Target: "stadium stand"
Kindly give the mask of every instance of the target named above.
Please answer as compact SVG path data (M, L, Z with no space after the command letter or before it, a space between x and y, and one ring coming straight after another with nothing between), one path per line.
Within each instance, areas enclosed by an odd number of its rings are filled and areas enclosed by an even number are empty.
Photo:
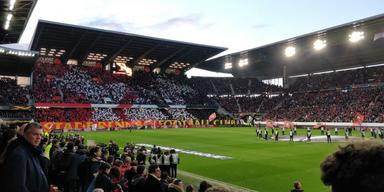
M292 79L293 81L291 86L290 84L290 92L298 92L329 89L343 88L347 88L355 85L359 85L381 83L383 80L383 73L384 67L371 67L369 68L363 68L354 70L334 72L329 73L325 74L315 75L311 75L304 77L300 77Z
M259 94L267 92L279 92L283 91L283 88L275 85L269 85L262 82L255 78L223 78L201 77L194 77L188 80L202 88L207 95L248 95Z
M152 109L134 108L133 108L124 109L126 119L133 120L144 120L148 119L152 120L156 119L157 120L164 120L168 119L168 116L167 116L158 109Z
M64 109L54 108L51 108L47 109L36 109L34 113L35 119L36 121L41 122L61 122L82 121L87 121L91 120L92 116L92 113L90 109L81 109L83 108L75 109Z
M2 77L1 79L0 77L0 88L1 86L0 93L0 105L27 105L29 101L30 94L28 86L24 87L18 86L15 79L14 79Z
M33 87L35 97L37 102L68 103L91 103L98 104L102 103L123 104L164 104L183 105L192 103L207 104L211 104L205 95L200 93L185 82L186 77L177 77L173 75L155 75L150 73L140 72L130 79L121 77L117 78L103 69L88 67L78 67L80 66L71 67L61 64L48 64L36 63L35 74ZM54 72L47 70L52 67Z
M177 47L163 55L158 53L153 55L162 57L163 61L149 67L137 66L132 76L114 74L117 67L107 70L105 65L120 53L133 51L122 50L130 43L124 42L120 45L115 42L120 40L121 35L108 32L92 32L97 33L110 33L114 42L104 42L99 39L89 42L67 41L75 44L68 58L55 58L42 55L34 64L32 79L32 88L18 86L16 80L9 78L0 78L0 104L9 107L15 105L27 105L32 103L59 104L53 107L37 107L33 111L9 110L0 110L0 118L11 119L33 119L39 122L101 122L139 120L205 120L217 110L220 106L230 113L224 116L233 118L232 114L251 113L261 113L263 120L311 122L350 122L359 114L364 114L364 123L384 122L384 67L370 67L365 65L354 70L333 70L329 73L316 74L308 70L306 77L289 77L286 88L265 83L256 78L237 77L231 78L186 78L178 68L187 68L185 64L171 64L175 60L170 58L192 58L190 62L202 61L224 50L223 48L196 46L204 50L202 55L187 55L194 52L191 45L186 45L182 43L158 42L154 39L146 39L142 37L124 37L139 44L145 39L150 46L137 55L134 62L125 66L140 65L140 60L147 56L161 44L171 43L160 51L166 52L169 47ZM88 164L92 161L97 164L94 168L103 165L108 169L108 164L103 164L101 160L110 163L117 171L112 180L114 188L124 188L127 183L134 188L133 178L141 176L130 169L140 163L138 155L148 151L144 148L126 147L123 156L118 153L119 147L111 142L109 146L102 144L92 149L85 150L83 140L80 136L69 135L65 138L51 134L51 141L44 140L41 147L49 142L56 143L60 140L62 146L52 146L57 153L50 154L53 165L50 182L62 189L74 184L67 181L75 182L79 185L88 186L90 178L82 178L81 172L63 180L58 179L69 170L76 170L82 167L79 161L76 168L66 160L78 155ZM104 55L110 59L102 63L95 62L93 66L86 66L88 53L81 53L78 65L65 64L78 49L82 49L82 42L87 47L100 44L121 46L107 49L116 51ZM159 149L151 155L148 163L166 166L158 161L159 156L165 158ZM32 46L35 51L43 50L41 38L36 38ZM163 73L152 73L153 69L164 69L171 66L174 68ZM78 31L87 31L83 34L84 38L89 29L78 29ZM50 26L41 27L39 23L41 33ZM67 30L55 30L59 39L59 33ZM50 44L48 34L44 43ZM76 155L73 149L76 143ZM271 78L277 74L270 73ZM278 66L274 68L283 71ZM105 173L100 171L100 176ZM300 69L295 69L301 73Z
M99 67L71 66L59 63L46 63L39 60L35 64L33 82L33 98L35 102L85 104L83 103L104 104L191 105L215 106L220 105L231 113L248 112L259 112L265 114L263 119L302 121L324 121L347 122L352 120L357 112L365 114L365 122L382 122L383 117L382 84L384 67L373 67L292 78L288 79L290 84L288 89L266 84L256 79L246 78L190 78L169 74L158 75L142 71L131 77L114 75ZM153 119L164 120L168 118L175 119L182 119L197 118L186 110L132 109L53 109L36 109L34 115L37 121L107 121L124 120ZM29 88L16 85L16 80L8 78L1 78L1 86L6 87L0 91L2 104L27 105L30 97ZM27 112L9 113L2 111L2 117L29 117L33 116ZM198 117L207 117L211 112L206 108Z
M264 118L267 119L272 119L281 120L288 119L294 121L339 122L349 122L355 117L356 113L361 113L365 114L365 122L380 122L383 111L379 109L382 107L382 103L379 99L383 93L382 88L362 88L358 89L331 91L312 92L301 94L302 93L297 93L285 98L279 107L278 106L267 113Z
M194 117L198 119L207 119L207 117L210 117L208 116L215 112L215 110L213 109L187 109L187 112L193 116Z

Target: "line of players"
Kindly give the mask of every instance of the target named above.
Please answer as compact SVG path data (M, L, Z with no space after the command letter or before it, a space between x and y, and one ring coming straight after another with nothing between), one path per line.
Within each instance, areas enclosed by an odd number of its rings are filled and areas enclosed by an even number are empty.
M266 126L263 130L259 125L256 129L256 133L257 137L262 138L265 140L272 139L276 141L280 140L279 139L279 135L280 131L279 132L280 128L281 130L282 135L285 135L285 127L281 128L277 127L270 128L271 133L271 137L269 137L269 131L268 133ZM384 139L384 129L374 128L370 128L371 137L376 138ZM327 137L327 143L331 143L332 141L331 137L332 135L330 127L325 129L322 125L322 127L320 127L320 131L321 135L326 135ZM293 142L293 139L296 134L297 136L297 129L298 128L294 127L290 129L289 128L289 133L290 141ZM345 128L344 131L345 140L348 140L349 138L352 134L353 129L351 128ZM312 133L312 129L309 127L307 127L307 134L306 132L307 141L309 142L311 141ZM360 128L360 134L363 140L366 136L366 129L364 129ZM339 130L336 126L334 129L334 135L339 135Z

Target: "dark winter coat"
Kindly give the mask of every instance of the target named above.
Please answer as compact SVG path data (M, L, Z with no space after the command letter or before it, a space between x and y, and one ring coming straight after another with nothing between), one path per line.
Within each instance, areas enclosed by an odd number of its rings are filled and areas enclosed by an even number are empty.
M47 192L49 189L49 187L46 176L44 172L40 163L40 157L42 153L39 149L35 148L24 139L21 139L21 144L19 145L10 153L5 162L4 171L4 182L1 188L2 192Z

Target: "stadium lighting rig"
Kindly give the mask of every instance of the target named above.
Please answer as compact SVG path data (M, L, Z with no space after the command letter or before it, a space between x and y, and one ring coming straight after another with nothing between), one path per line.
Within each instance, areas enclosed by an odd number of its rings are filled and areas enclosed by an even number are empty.
M9 14L7 15L4 27L5 30L8 30L9 28L10 22L13 16L11 13L7 13Z
M42 47L39 52L41 56L57 57L60 57L67 51L62 49L61 50L55 49L48 49L44 47Z
M11 12L14 8L14 6L16 2L16 0L10 0L10 4L9 9Z
M176 62L172 63L169 67L169 68L174 69L182 69L187 67L191 64L190 63L180 62Z
M133 60L133 57L122 56L120 55L116 57L113 62L116 63L121 63L126 64L132 60Z
M238 64L240 68L241 67L248 65L248 59L240 59Z
M348 35L349 39L350 42L355 43L359 41L364 39L365 38L364 33L363 31L353 31L352 33Z
M313 44L313 48L317 51L318 51L326 47L327 43L326 45L326 40L317 39Z
M5 53L8 55L15 55L23 57L34 57L35 55L35 54L30 52L24 51L15 51L11 50Z
M0 47L0 54L9 55L14 55L22 57L34 57L37 53L29 51L25 51L9 49L2 47Z
M144 59L140 60L138 64L141 65L148 66L152 65L152 64L157 62L157 60L155 59Z
M287 48L286 46L284 53L286 57L291 57L295 55L296 53L296 48L292 46L288 46Z
M232 67L232 63L228 63L230 62L224 64L224 69L231 69Z
M10 23L13 16L13 14L12 13L8 13L6 17L5 23L4 25L4 29L7 30L9 29ZM9 7L9 11L13 11L15 3L16 3L16 0L10 0L9 3L10 4Z
M87 59L87 60L92 61L100 61L104 59L104 58L108 56L107 54L97 53L92 53L92 52L88 54Z

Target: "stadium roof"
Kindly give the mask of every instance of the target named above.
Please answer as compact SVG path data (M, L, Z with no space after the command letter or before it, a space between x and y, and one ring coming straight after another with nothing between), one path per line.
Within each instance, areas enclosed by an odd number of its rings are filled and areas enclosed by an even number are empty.
M30 16L38 0L16 0L12 8L11 4L10 6L11 0L1 0L0 3L0 44L14 43L18 42L26 26ZM6 23L9 18L9 26L6 30Z
M291 76L348 68L368 65L373 64L384 63L384 14L379 15L345 24L322 30L267 45L226 55L200 63L197 67L203 69L219 72L231 73L236 77L256 77L260 79L269 79L283 76L284 66L286 66L286 72L287 76ZM364 39L355 43L349 42L349 36L352 31L360 31L364 32ZM315 51L313 47L313 42L318 39L326 40L326 47L319 51ZM283 54L287 46L292 46L296 48L296 54L291 57L287 57ZM241 67L238 64L241 59L248 59L248 64ZM225 63L231 63L228 69L224 67Z
M93 61L105 64L112 63L116 61L125 63L131 67L139 65L148 66L152 68L161 67L162 69L173 68L177 68L181 70L186 70L199 63L227 49L225 48L177 41L157 38L133 34L86 27L40 20L37 25L34 36L30 45L31 50L39 51L42 56L47 55L61 58L64 63L71 59L75 59L80 64L86 61Z

